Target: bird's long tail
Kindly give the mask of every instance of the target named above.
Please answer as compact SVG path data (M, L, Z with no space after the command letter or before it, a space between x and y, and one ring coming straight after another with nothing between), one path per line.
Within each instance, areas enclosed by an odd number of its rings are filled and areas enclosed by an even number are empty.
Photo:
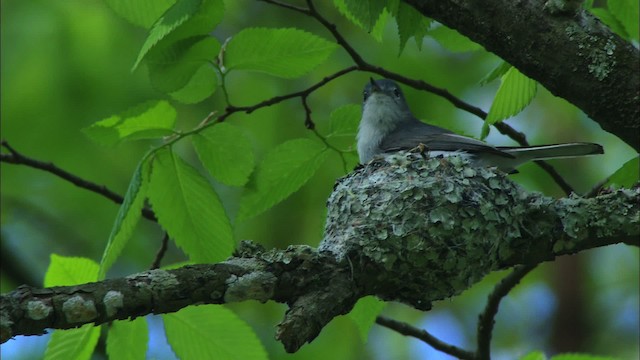
M599 154L603 154L604 151L601 145L593 143L566 143L562 144L558 144L522 147L497 147L501 150L514 156L521 161L550 159L574 157Z

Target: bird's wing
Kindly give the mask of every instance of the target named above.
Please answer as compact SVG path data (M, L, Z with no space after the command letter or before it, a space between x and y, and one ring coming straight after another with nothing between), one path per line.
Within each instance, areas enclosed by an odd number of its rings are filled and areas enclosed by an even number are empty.
M395 131L385 137L380 145L382 152L390 152L402 150L409 150L423 144L428 151L461 151L471 153L483 152L490 153L508 158L516 157L479 140L455 134L445 129L430 125L421 122L413 123L409 126L401 126Z

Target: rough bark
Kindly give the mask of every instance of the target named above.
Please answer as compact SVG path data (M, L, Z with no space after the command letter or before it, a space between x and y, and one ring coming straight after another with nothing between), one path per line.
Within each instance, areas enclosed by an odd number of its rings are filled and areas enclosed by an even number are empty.
M614 33L591 14L581 10L564 12L550 10L543 0L517 1L503 0L403 0L423 14L457 30L502 58L547 88L550 92L567 100L577 106L606 130L616 135L638 151L640 145L640 51Z
M305 246L292 246L285 250L265 250L255 244L244 243L231 259L218 264L193 265L173 270L153 270L121 278L74 286L40 289L24 286L1 296L0 329L2 343L14 336L43 334L47 328L68 329L91 323L97 324L146 315L173 312L190 305L227 303L252 299L262 301L272 300L288 304L289 308L278 330L277 337L289 352L293 352L316 337L324 326L336 316L349 312L359 297L373 294L383 299L403 302L420 309L429 309L433 301L455 296L492 271L520 264L532 264L595 247L623 242L637 246L640 232L640 188L615 190L587 199L574 196L560 200L525 191L501 173L485 168L474 168L461 158L423 159L413 154L401 154L375 161L340 180L329 200L325 237L318 250Z

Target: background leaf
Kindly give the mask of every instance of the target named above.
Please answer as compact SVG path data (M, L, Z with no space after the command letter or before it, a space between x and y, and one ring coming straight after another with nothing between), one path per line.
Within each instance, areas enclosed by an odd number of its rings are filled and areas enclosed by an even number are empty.
M105 0L105 3L116 13L133 24L146 28L148 28L170 7L175 3L175 0Z
M51 254L51 261L45 276L44 283L44 287L63 286L67 286L80 284L97 281L99 266L93 260L77 257L65 257L54 254Z
M437 41L441 46L450 51L455 52L468 52L482 50L482 46L474 42L467 37L454 30L442 25L441 25L428 31L427 34Z
M366 343L371 329L375 323L376 318L387 304L384 301L380 300L374 296L367 296L359 299L347 316L353 320L357 327L362 341Z
M200 306L184 308L176 313L161 315L164 321L166 336L176 354L181 360L218 359L239 359L256 360L268 358L265 349L251 328L231 311L221 306L215 305Z
M511 67L504 75L500 86L498 90L483 126L481 138L485 138L489 130L489 125L491 125L515 115L523 110L533 99L536 93L537 87L537 82L529 78L525 75L519 72L515 67Z
M361 115L361 105L347 104L332 111L330 115L330 136L345 136L352 137L354 140L357 133Z
M87 324L77 329L63 330L55 330L52 335L47 346L44 359L49 360L63 360L72 359L85 360L90 358L97 343L100 333L100 328L91 324ZM45 276L44 285L45 287L74 285L97 281L98 279L98 265L93 261L89 259L76 257L63 257L52 253L49 267Z
M222 183L233 186L241 186L246 183L254 167L254 156L251 143L242 130L227 123L219 123L193 136L192 139L197 153L200 159L211 175Z
M263 212L283 200L296 191L312 177L327 156L326 147L313 140L303 138L288 141L279 145L268 153L258 167L254 182L241 198L238 216L239 221L247 219Z
M345 0L334 0L333 2L335 7L339 10L339 12L354 24L360 28L368 32L378 43L382 42L383 33L388 19L388 12L383 10L382 13L375 24L372 29L367 29L367 25L366 25L355 15L348 9Z
M106 341L106 351L110 359L127 360L135 360L144 359L147 350L148 338L148 327L145 317L139 317L132 320L121 320L112 322L109 328L108 335Z
M308 32L293 28L279 29L257 28L248 28L233 36L227 45L224 54L224 65L228 70L239 69L262 72L284 78L294 78L304 75L326 60L331 53L337 48L336 44Z
M396 17L399 39L400 39L399 54L401 54L409 38L413 36L417 45L418 49L422 49L422 45L423 39L427 32L431 24L431 20L425 17L414 8L411 6L401 1L398 6L398 11Z
M171 98L185 104L194 104L202 101L211 96L215 91L218 84L218 80L217 75L218 75L212 66L208 64L204 64L198 68L186 85L180 89L170 93Z
M205 65L210 66L220 50L220 44L215 38L204 35L200 35L176 41L176 42L168 46L150 52L147 58L147 62L149 69L149 76L154 87L160 91L167 93L178 91L186 86L194 77L197 71ZM210 76L215 79L215 71L213 76L204 74L204 76Z
M82 130L84 133L95 142L107 146L112 146L123 140L145 139L162 137L173 133L176 119L176 110L166 101L162 100L160 101L149 101L136 106L122 113L97 122Z
M151 49L157 46L168 46L180 40L198 35L209 34L221 20L224 13L224 5L223 0L177 0L177 2L163 14L153 26L139 53L133 69L137 68L141 61Z
M175 242L189 257L192 261L200 263L212 263L220 261L230 256L234 246L232 231L227 215L217 195L204 177L169 149L163 149L156 152L152 165L152 172L149 190L149 198L159 222Z
M631 159L618 169L614 174L610 176L608 181L606 185L615 185L619 187L623 187L630 188L640 180L640 160L639 156Z
M120 207L103 253L98 276L98 279L103 279L107 271L116 260L122 251L132 234L141 216L141 211L144 205L150 168L149 164L145 156L138 165L135 170L122 204Z
M386 2L383 0L369 0L365 1L357 0L343 0L350 15L363 25L366 31L371 31L383 12Z
M610 13L617 19L624 29L628 39L635 40L637 41L639 37L639 31L640 5L637 0L607 0L607 6Z

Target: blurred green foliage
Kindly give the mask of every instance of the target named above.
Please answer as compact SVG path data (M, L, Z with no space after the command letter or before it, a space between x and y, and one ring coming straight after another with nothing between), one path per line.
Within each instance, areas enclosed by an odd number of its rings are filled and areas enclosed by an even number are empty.
M52 163L78 176L124 194L139 160L156 141L123 142L114 147L101 147L91 142L81 129L147 101L168 98L151 86L146 64L131 72L147 36L146 31L127 22L100 0L32 1L2 1L1 38L1 136L24 155ZM51 253L100 260L119 207L100 196L78 188L50 174L29 168L1 163L2 251L14 258L16 266L2 265L2 293L24 282L42 286ZM371 30L379 34L380 42L342 16L330 2L315 1L319 9L369 62L406 76L426 81L488 111L499 85L497 81L481 87L478 82L502 61L484 50L450 52L467 43L441 29L435 40L427 36L421 44L422 50L403 33L403 54L398 58L400 42L393 18ZM581 266L571 268L581 274L584 327L590 340L579 351L629 358L638 358L638 250L616 245L578 255ZM506 122L526 134L532 144L585 141L603 144L606 155L578 160L552 162L577 192L586 192L638 154L602 129L572 105L541 88L527 109ZM360 329L346 317L336 318L315 341L289 356L273 338L274 328L286 307L280 304L251 302L227 306L252 326L272 359L306 359L417 358L425 353L416 347L417 340L407 338L375 326L366 345L360 339ZM329 152L328 159L301 189L263 214L234 224L235 240L251 239L268 247L285 247L290 244L318 244L322 235L326 200L336 179L345 174L344 164L336 152ZM502 306L494 336L495 353L510 358L550 346L550 331L562 282L560 261L544 265L527 277ZM225 120L245 133L259 163L270 150L289 140L314 136L306 128L304 109L298 100L289 100L248 114L238 113ZM275 96L303 89L352 63L340 48L308 75L288 81L260 73L235 71L225 77L230 102L237 106L251 105ZM261 2L228 0L223 18L213 34L221 42L248 27L298 28L333 42L329 33L310 19ZM427 315L399 304L388 304L384 314L423 327L439 314L450 313L462 329L461 346L473 349L476 321L489 291L504 273L493 274L457 298L438 303ZM327 84L307 98L319 134L339 133L335 140L341 150L354 145L331 120L332 111L345 105L359 106L362 88L371 73L353 72ZM407 99L417 117L467 135L479 136L483 122L435 95L406 88ZM107 277L117 277L148 269L163 237L157 225L143 219ZM226 96L218 90L213 96L194 106L172 102L177 111L177 129L192 130L212 111L224 112ZM548 176L534 164L523 166L513 179L529 189L557 196L564 195ZM229 215L240 211L241 190L211 180ZM173 146L187 162L199 167L196 153L186 141ZM184 261L187 257L173 244L162 264ZM515 145L492 130L487 141L494 144ZM40 357L42 349L23 353L23 358ZM456 39L455 46L441 46L442 39ZM429 328L437 337L442 328ZM149 19L138 22L150 26ZM443 328L451 324L436 322Z

